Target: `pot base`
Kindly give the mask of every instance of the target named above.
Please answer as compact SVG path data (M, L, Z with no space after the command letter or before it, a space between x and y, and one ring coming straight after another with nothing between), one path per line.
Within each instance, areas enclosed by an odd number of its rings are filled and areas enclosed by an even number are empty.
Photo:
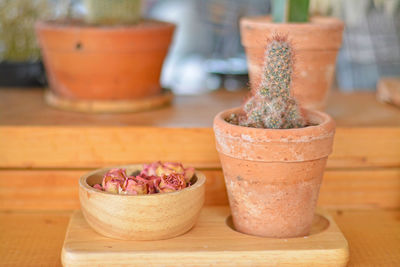
M345 266L349 258L348 244L342 233L328 213L320 210L316 214L310 236L290 239L281 239L263 238L241 234L229 227L229 218L230 212L229 207L204 207L196 225L188 232L180 236L170 239L153 241L149 242L116 240L101 236L92 230L84 219L80 210L72 216L67 232L62 253L62 261L64 266L100 265L115 266L128 265L143 266L147 265L156 266L174 266L178 265L187 266L191 265L230 266L234 263L238 266L276 266L280 265L301 266Z
M50 90L45 91L45 99L46 103L53 107L64 110L88 113L112 113L135 112L143 111L157 108L168 105L170 104L173 98L172 92L168 90L164 90L161 94L155 96L137 99L127 100L113 100L108 101L98 100L67 99L59 96L54 93Z

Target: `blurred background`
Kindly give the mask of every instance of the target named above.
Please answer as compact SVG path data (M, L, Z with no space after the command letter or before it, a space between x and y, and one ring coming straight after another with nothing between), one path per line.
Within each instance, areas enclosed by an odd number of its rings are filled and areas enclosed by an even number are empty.
M240 17L249 15L268 14L271 10L270 0L144 0L142 12L144 16L172 22L178 25L173 44L164 66L161 80L163 87L170 88L177 94L198 94L222 88L229 90L237 90L247 86L248 82L246 60L243 48L240 43L239 22ZM336 79L335 86L344 91L375 90L376 84L381 76L400 76L400 0L311 0L311 15L329 15L341 18L345 23L346 27L344 32L342 48L337 58ZM0 86L46 86L46 80L39 50L36 43L33 26L36 19L52 19L66 17L81 18L86 12L81 0L0 0Z

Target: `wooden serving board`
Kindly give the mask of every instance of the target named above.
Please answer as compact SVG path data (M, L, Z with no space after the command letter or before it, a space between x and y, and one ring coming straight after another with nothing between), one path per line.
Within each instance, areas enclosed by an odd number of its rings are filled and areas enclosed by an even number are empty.
M321 210L316 214L310 236L290 239L274 239L251 236L236 232L232 227L229 207L216 206L212 207L204 207L197 223L193 229L181 236L172 239L156 241L124 241L107 238L93 231L86 222L80 210L72 215L62 250L62 262L64 266L193 266L287 266L345 266L349 258L348 244L342 233L328 213Z

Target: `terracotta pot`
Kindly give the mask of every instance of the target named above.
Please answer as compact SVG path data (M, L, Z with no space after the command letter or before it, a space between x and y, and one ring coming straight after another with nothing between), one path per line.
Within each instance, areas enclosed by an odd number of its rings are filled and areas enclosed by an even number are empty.
M263 74L264 54L268 38L271 38L275 33L287 34L295 52L295 58L296 62L292 84L294 96L304 108L323 110L325 108L327 96L332 84L334 77L335 65L337 52L341 46L344 23L338 19L329 17L312 17L309 23L275 23L271 22L271 17L252 17L242 18L240 22L241 39L242 44L245 48L248 64L250 82L252 89L257 88L261 80Z
M157 95L162 91L159 83L162 66L172 39L175 26L171 23L149 20L145 20L132 26L116 26L104 27L86 26L78 24L55 22L37 22L36 30L44 61L51 89L60 96L71 99L108 100L134 99Z
M305 110L309 123L316 126L293 129L263 129L237 126L224 121L231 113L238 113L238 108L219 113L214 120L214 128L216 143L223 169L234 225L238 231L256 236L285 238L309 235L323 174L328 155L331 153L335 129L335 124L330 116L322 112Z
M173 192L147 195L124 195L111 193L98 190L92 187L95 184L100 184L104 175L110 168L104 168L89 173L81 177L79 181L79 195L82 211L85 218L89 225L97 232L105 236L116 239L133 240L158 240L171 238L185 233L191 229L195 224L199 215L204 202L205 188L205 183L206 179L203 173L196 171L197 181L190 186L181 190ZM142 169L142 165L128 165L126 166L119 166L116 168L124 168L130 173Z

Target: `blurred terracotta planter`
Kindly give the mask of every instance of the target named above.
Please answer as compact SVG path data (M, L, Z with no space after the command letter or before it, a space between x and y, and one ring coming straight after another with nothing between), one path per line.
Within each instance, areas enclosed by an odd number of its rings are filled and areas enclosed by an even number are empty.
M232 109L219 113L214 120L214 129L217 150L218 150L224 174L234 226L240 232L258 236L283 238L304 236L309 234L313 218L323 174L328 155L331 153L335 129L335 123L329 115L316 111L306 111L306 117L312 126L294 129L263 129L237 126L224 121L231 113L236 113L240 109Z
M172 39L175 26L170 23L151 20L144 20L132 26L88 26L78 23L46 22L37 22L36 30L51 90L60 97L71 99L102 100L118 100L142 98L153 96L161 93L161 88L159 83L162 66Z
M344 26L343 22L338 19L330 17L311 17L310 23L273 23L268 15L261 17L248 17L242 18L240 22L241 40L242 44L245 48L248 64L251 87L254 88L259 85L263 71L264 57L264 52L268 38L272 37L275 33L282 34L287 34L293 46L293 50L296 51L295 59L296 61L293 80L293 93L296 98L304 108L324 110L326 104L326 100L334 78L335 65L337 53L341 45Z

